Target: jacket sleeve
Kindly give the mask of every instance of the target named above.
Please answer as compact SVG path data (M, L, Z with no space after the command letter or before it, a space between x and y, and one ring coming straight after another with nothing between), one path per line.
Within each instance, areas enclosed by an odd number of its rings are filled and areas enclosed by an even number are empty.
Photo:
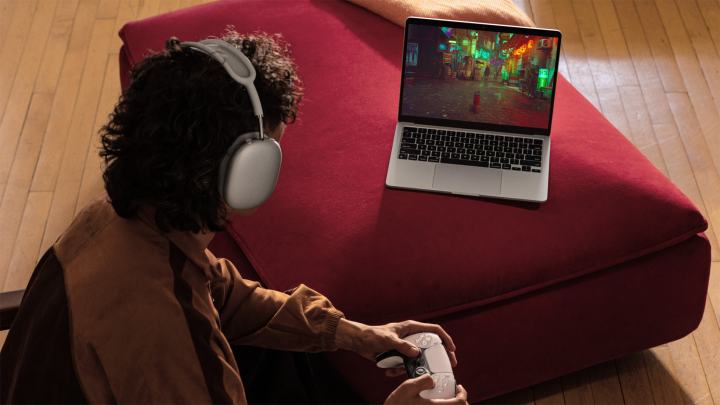
M336 309L327 298L303 284L285 293L263 288L258 282L243 279L234 265L226 259L216 259L208 252L216 272L220 276L212 287L212 295L219 313L223 332L231 344L256 346L280 350L311 352L336 350L335 335L339 320L345 315Z

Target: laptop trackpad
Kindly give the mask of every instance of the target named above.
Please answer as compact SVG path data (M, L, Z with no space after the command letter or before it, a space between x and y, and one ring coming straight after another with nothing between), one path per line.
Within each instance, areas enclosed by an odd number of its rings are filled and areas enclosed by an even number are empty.
M439 191L447 191L465 194L492 195L497 195L500 193L501 179L501 170L469 166L449 164L437 164L435 170L433 184L433 188Z

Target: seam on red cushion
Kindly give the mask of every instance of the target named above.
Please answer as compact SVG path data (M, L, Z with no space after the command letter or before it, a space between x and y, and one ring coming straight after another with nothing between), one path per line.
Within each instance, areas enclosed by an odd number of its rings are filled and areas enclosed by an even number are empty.
M707 237L702 233L707 227L706 223L696 228L679 236L666 241L607 262L557 278L506 292L498 295L421 314L385 314L381 317L370 319L381 323L390 319L406 319L427 320L441 317L459 312L473 309L511 299L529 293L533 292L588 275L617 265L649 255L679 244L695 236L699 236L707 241ZM270 288L275 288L265 275L259 260L252 254L246 241L230 225L228 228L231 235L238 243L263 283Z
M405 315L398 315L401 317L411 319L427 319L438 318L447 315L496 303L559 284L563 282L583 277L599 271L619 265L660 251L679 244L689 239L694 236L699 236L707 241L707 237L702 232L706 229L695 230L664 242L645 249L641 249L633 254L622 256L618 259L611 261L560 277L514 290L495 296L449 307L423 314Z

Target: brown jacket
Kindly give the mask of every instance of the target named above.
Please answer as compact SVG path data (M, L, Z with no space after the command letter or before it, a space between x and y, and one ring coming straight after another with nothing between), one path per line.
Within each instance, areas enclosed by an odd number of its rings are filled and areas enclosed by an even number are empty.
M46 254L35 269L3 349L0 361L0 390L2 403L25 402L180 403L246 403L244 391L230 343L296 351L335 350L335 331L342 314L323 296L303 285L285 293L264 289L256 282L243 279L231 262L217 258L206 248L213 235L183 232L161 233L147 210L134 220L123 219L116 214L110 204L103 199L88 206Z

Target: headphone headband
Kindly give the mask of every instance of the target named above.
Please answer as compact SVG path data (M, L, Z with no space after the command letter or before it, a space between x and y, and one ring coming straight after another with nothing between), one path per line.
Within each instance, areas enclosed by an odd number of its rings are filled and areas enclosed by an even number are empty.
M259 123L259 127L260 139L264 139L263 116L263 111L259 96L254 85L254 81L256 77L256 72L254 67L248 57L235 47L227 42L220 39L208 39L198 42L184 42L180 43L180 47L187 47L201 51L220 63L231 77L246 88L253 108L254 114L258 117Z

